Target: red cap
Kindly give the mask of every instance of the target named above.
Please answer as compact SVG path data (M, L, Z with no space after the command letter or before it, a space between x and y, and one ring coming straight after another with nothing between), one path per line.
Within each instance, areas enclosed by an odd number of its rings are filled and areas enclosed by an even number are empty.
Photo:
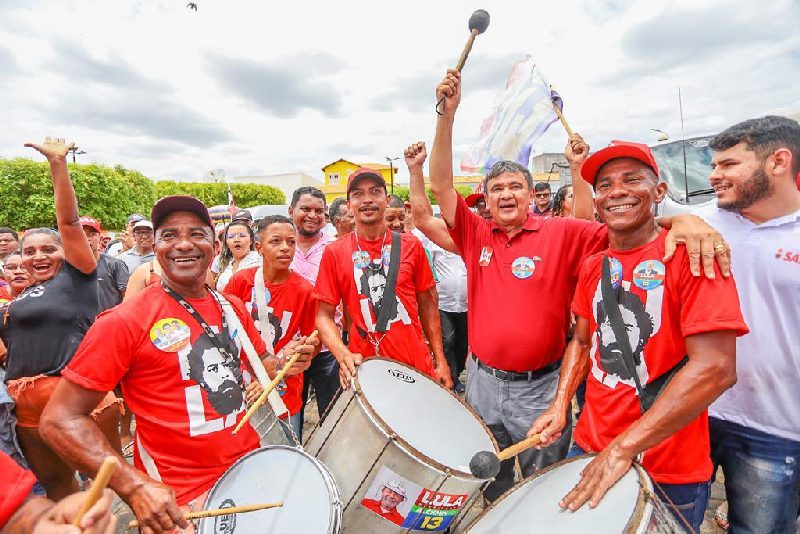
M207 208L200 200L194 197L186 195L176 195L160 198L152 208L151 219L154 229L158 229L166 216L173 212L180 211L185 211L194 213L200 217L206 225L212 228L214 227Z
M381 174L374 170L366 167L361 167L349 175L347 183L347 193L348 197L352 188L357 181L368 178L376 181L380 185L386 188L386 184L385 180Z
M85 226L92 228L98 232L98 233L102 233L101 225L100 221L94 218L87 216L82 216L78 219L82 227Z
M655 159L650 149L647 145L639 143L613 140L608 147L604 148L593 154L584 162L581 171L581 175L585 181L594 186L598 172L602 166L613 159L622 158L630 158L638 160L652 168L656 175L659 175L658 167Z
M484 198L484 182L482 181L475 187L475 192L469 195L464 199L468 207L473 208L478 201Z

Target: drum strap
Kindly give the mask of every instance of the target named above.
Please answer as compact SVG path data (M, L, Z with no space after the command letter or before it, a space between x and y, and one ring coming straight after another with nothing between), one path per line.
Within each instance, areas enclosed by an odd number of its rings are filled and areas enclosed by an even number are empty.
M604 256L602 265L601 292L605 311L608 317L615 337L620 348L622 364L633 378L639 396L640 408L642 413L646 412L652 405L665 388L674 375L689 361L687 355L671 369L643 387L640 381L625 324L619 308L618 297L618 291L621 291L621 286L615 290L612 285L610 270L610 261L608 256Z
M387 275L386 283L379 307L376 311L376 321L375 332L386 332L389 320L396 314L397 305L396 294L396 286L399 270L401 247L400 233L392 231L390 259Z

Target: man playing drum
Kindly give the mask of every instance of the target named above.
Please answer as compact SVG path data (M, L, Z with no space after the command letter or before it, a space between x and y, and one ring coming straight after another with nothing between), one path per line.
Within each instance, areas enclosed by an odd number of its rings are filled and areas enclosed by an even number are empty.
M279 356L281 368L285 363L285 354L281 351L291 340L310 335L314 329L316 302L312 299L313 286L299 274L289 269L295 254L295 227L291 219L280 215L271 215L259 221L256 233L259 239L255 247L263 259L262 266L244 269L235 273L226 287L226 291L242 300L271 352ZM289 423L297 439L301 441L303 418L302 407L303 373L311 363L304 360L292 366L279 392L290 414ZM316 339L309 343L320 344Z
M273 356L266 356L265 345L241 302L234 298L228 300L208 290L205 280L214 247L213 227L206 207L194 197L176 196L163 198L153 207L152 218L156 233L156 255L163 272L162 283L149 286L133 298L101 315L88 332L49 403L42 418L42 435L59 454L86 474L96 473L104 457L114 453L89 415L99 399L119 383L137 422L134 454L135 468L121 460L109 484L131 507L146 534L189 527L178 506L202 509L205 493L236 460L259 446L259 438L249 425L234 436L230 432L246 409L246 400L252 400L261 390L242 354L242 336L246 335L273 377L279 361ZM293 346L308 362L314 346Z
M580 173L596 190L595 208L608 226L610 248L586 259L581 270L573 304L577 321L574 336L565 354L556 395L549 409L533 423L528 435L540 433L544 447L556 440L568 423L571 400L579 384L587 378L586 403L574 432L575 444L569 454L600 453L583 471L579 482L560 502L561 507L577 510L587 501L594 508L609 488L627 472L637 458L655 482L658 495L674 505L673 514L699 531L707 501L711 468L707 406L736 381L736 337L748 332L741 313L734 279L721 276L717 268L713 277L692 277L684 248L677 249L672 262L664 266L666 232L655 223L655 207L667 193L667 184L659 182L656 162L646 145L616 141L588 158Z
M437 88L436 99L445 98L437 123L430 163L431 188L468 271L468 321L469 343L472 353L467 362L466 399L491 430L501 449L523 440L533 421L547 409L555 394L570 319L569 306L583 259L607 247L607 229L599 223L571 218L535 218L528 213L534 187L531 173L517 162L503 160L494 164L483 181L486 201L493 218L487 220L473 213L454 188L452 162L452 135L455 116L461 96L460 73L451 69ZM569 448L570 435L567 430L552 446L540 451L528 450L518 456L524 476L564 458ZM686 236L687 247L698 248L692 270L699 276L699 242L695 236L707 235L710 240L723 239L698 218L688 215L673 218L671 236ZM486 499L493 500L514 484L514 459L502 461L500 473L484 492ZM588 147L576 136L571 138L565 153L575 176L588 153ZM713 257L703 262L707 273L712 270ZM577 207L580 189L575 183L575 202Z
M314 295L318 302L316 323L323 344L329 347L339 363L341 386L346 389L362 359L378 355L401 361L435 378L446 388L452 388L450 372L443 353L438 308L431 290L435 283L424 249L416 237L408 233L396 233L388 230L384 218L387 202L386 183L381 175L369 168L361 168L349 175L347 189L348 207L355 215L355 228L353 232L328 245L323 255ZM339 302L343 302L350 320L349 345L343 343L334 321L334 312ZM429 340L431 351L426 344L425 337Z

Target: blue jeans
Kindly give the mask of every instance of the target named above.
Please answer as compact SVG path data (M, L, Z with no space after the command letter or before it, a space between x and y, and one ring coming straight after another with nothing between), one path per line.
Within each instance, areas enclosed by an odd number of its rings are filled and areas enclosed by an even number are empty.
M679 484L659 484L654 482L655 491L659 497L669 509L678 522L683 526L687 523L691 524L695 532L699 532L708 502L710 489L710 482ZM567 454L567 458L571 458L585 454L584 450L574 443Z
M304 372L303 399L303 407L300 413L304 412L310 389L313 386L317 403L318 413L320 418L333 399L340 386L339 377L339 366L334 356L328 351L323 351L313 358L310 367Z
M800 443L775 436L720 419L709 418L711 453L715 468L721 467L724 473L726 496L729 504L728 513L731 534L765 533L795 534L800 488L800 476L797 471L800 460Z

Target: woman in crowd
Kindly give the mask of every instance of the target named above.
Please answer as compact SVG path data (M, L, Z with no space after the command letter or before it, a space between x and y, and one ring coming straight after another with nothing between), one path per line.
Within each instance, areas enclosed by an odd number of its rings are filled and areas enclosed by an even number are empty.
M234 221L228 225L225 231L222 251L210 268L216 277L215 286L218 291L223 291L234 273L241 269L260 266L262 260L260 255L255 250L255 237L252 229L246 222Z
M553 200L553 206L552 215L555 217L572 217L573 197L573 185L568 183L560 187L556 193Z
M11 299L8 300L13 300L29 286L33 283L33 279L28 271L23 266L21 252L17 251L9 255L6 260L4 266L4 275L5 279L8 284L6 288Z
M51 499L58 500L78 490L74 469L61 460L43 441L38 430L40 415L60 379L61 372L70 360L95 316L97 305L96 261L79 221L77 201L67 168L66 157L70 147L63 140L46 138L43 144L25 144L43 154L48 160L54 189L56 217L58 232L48 228L28 230L21 242L21 262L32 278L32 285L24 289L7 308L0 334L8 349L6 382L10 393L16 404L18 436L23 453ZM119 448L117 429L119 411L117 399L110 393L98 406L94 416L111 444Z

